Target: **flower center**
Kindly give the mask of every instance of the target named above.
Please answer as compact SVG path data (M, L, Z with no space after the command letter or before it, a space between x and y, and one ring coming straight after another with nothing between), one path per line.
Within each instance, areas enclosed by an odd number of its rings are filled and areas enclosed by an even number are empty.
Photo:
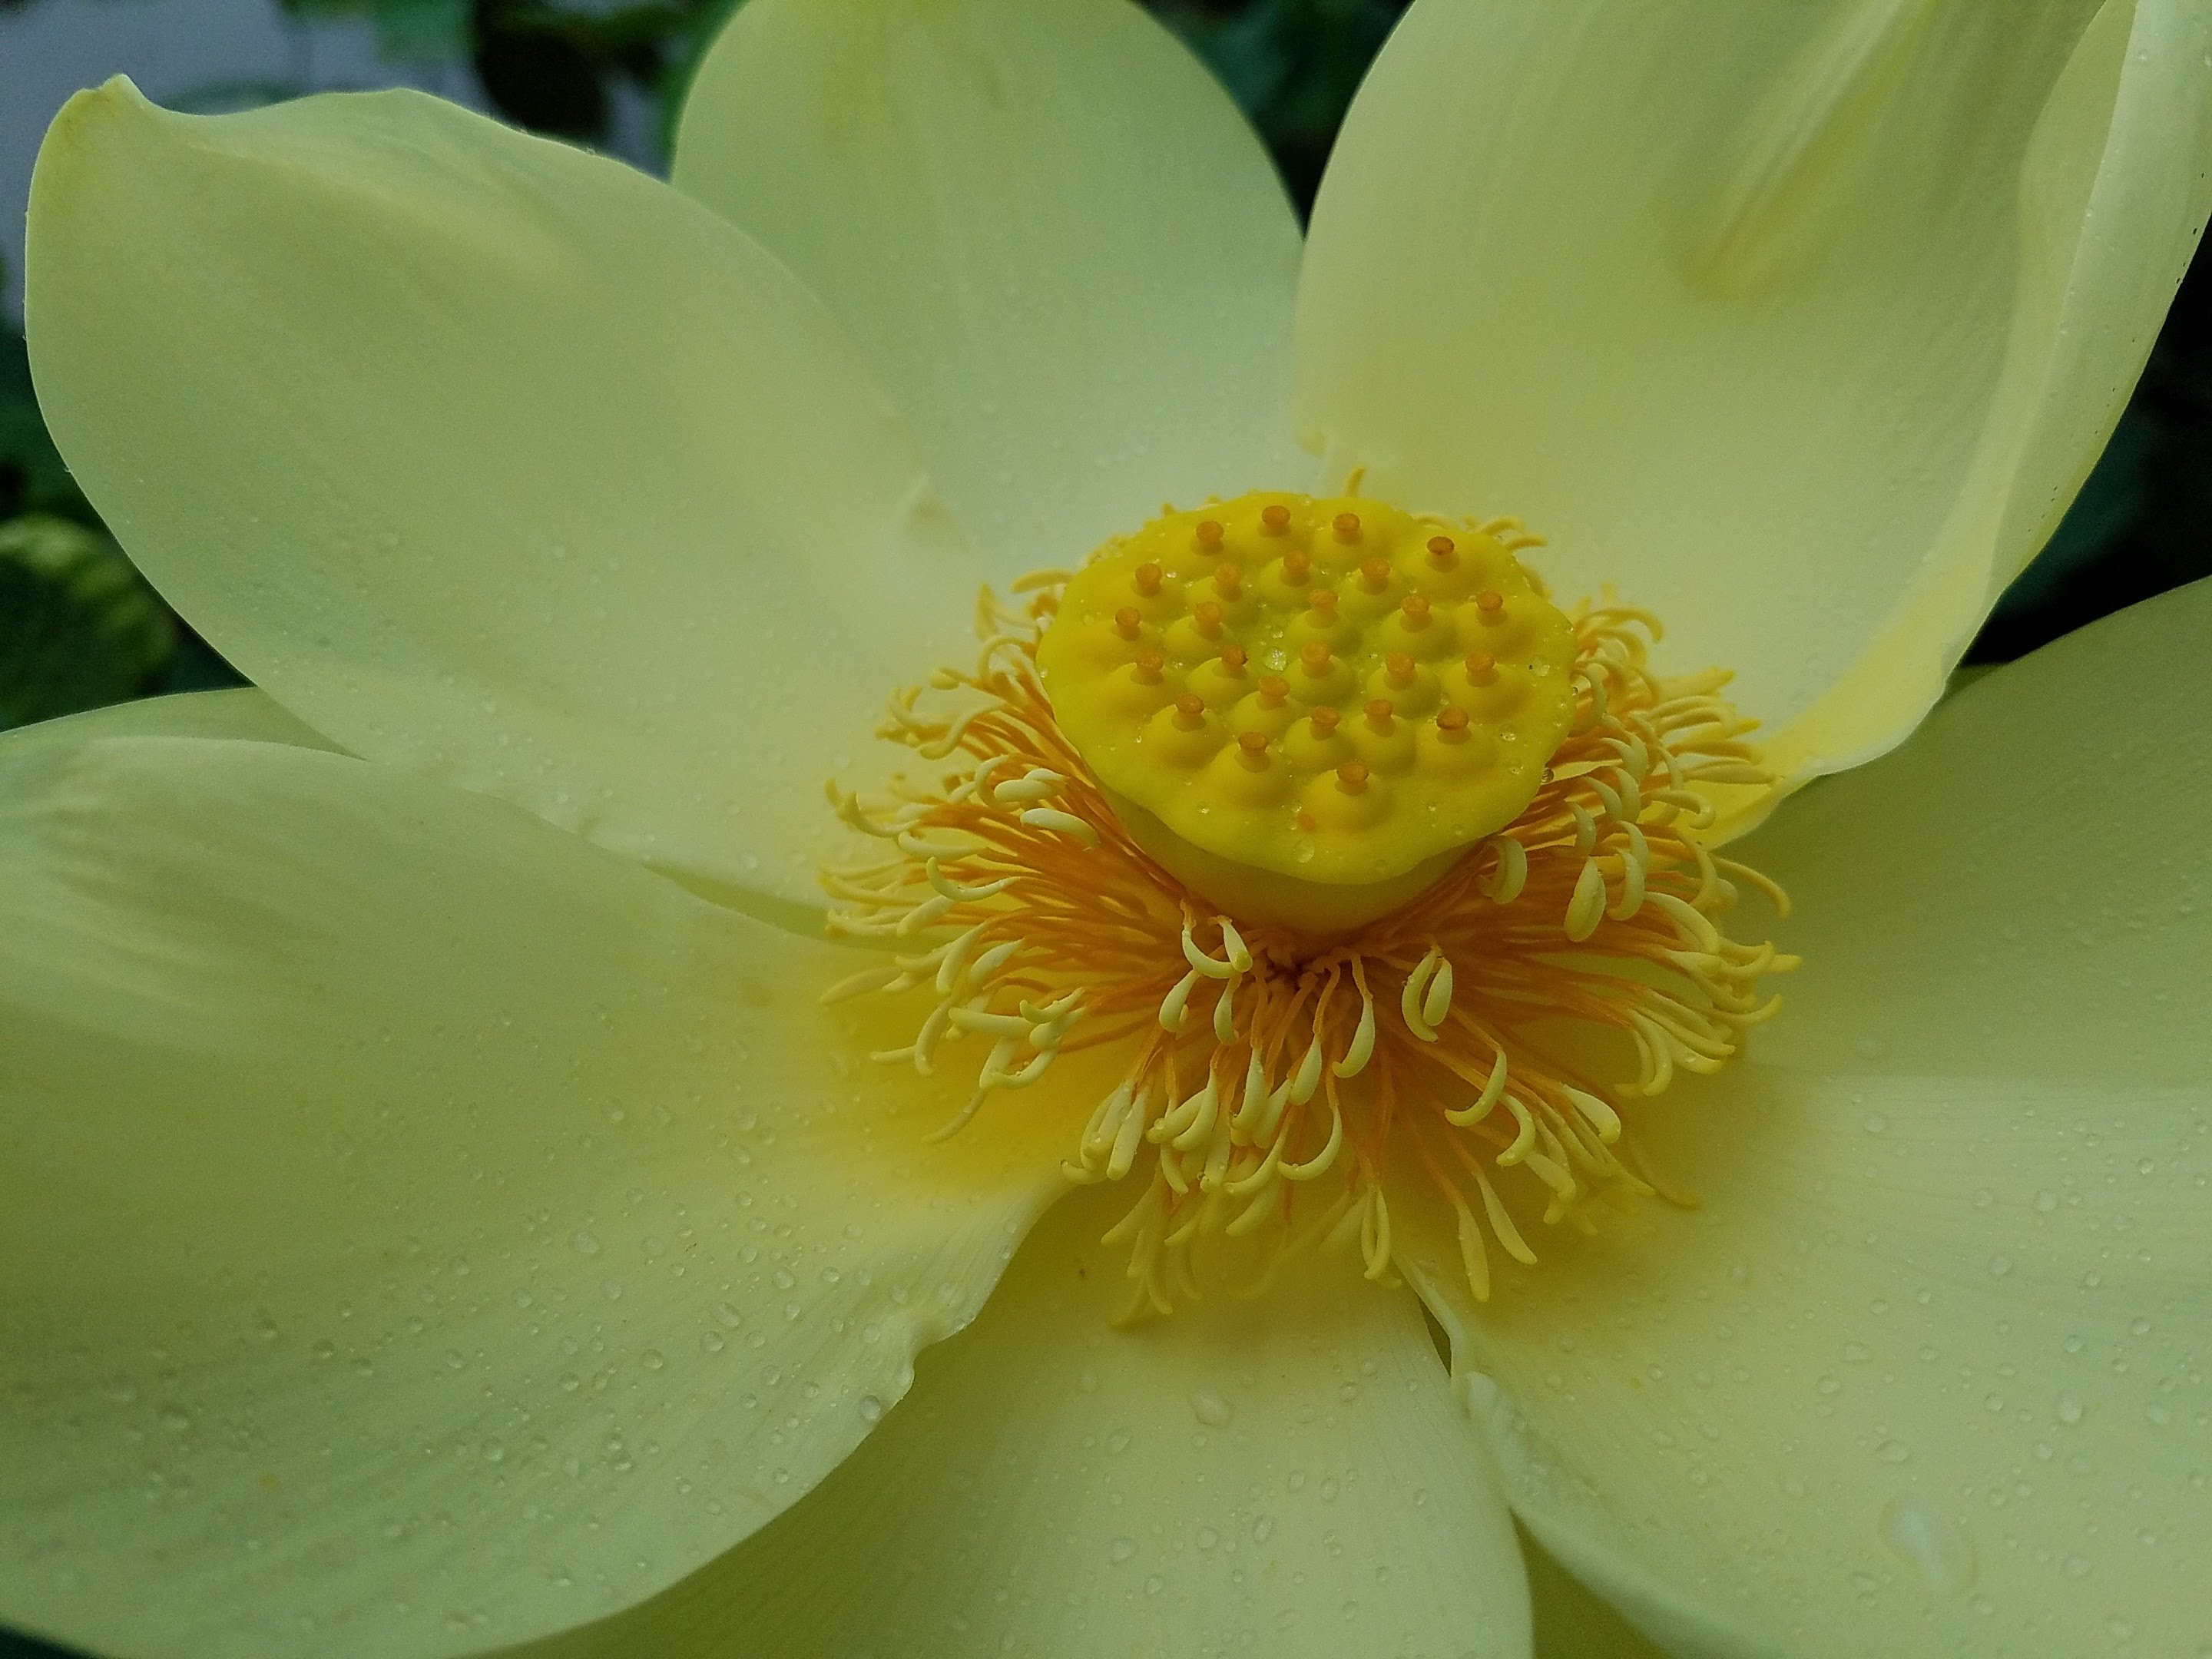
M1538 792L1547 760L1572 723L1575 629L1512 555L1527 539L1510 521L1468 529L1364 499L1259 495L1162 517L1101 551L1066 584L1055 623L1041 641L1037 663L1059 726L1084 757L1138 845L1191 887L1241 916L1318 933L1338 932L1392 911L1438 878L1469 845L1512 821Z
M1275 1255L1307 1239L1358 1243L1371 1278L1391 1269L1393 1200L1448 1204L1473 1291L1488 1295L1491 1246L1533 1264L1532 1233L1665 1190L1634 1152L1635 1112L1682 1072L1714 1072L1779 1004L1756 983L1795 959L1729 939L1720 925L1747 884L1784 907L1771 884L1702 844L1712 812L1698 786L1766 782L1717 670L1664 680L1647 663L1656 620L1617 605L1556 610L1514 556L1537 543L1510 520L1453 525L1366 500L1263 495L1164 515L1069 574L1025 578L1021 610L986 604L978 663L894 695L881 732L932 765L875 799L830 791L842 818L882 845L882 857L826 872L834 930L894 952L827 994L916 994L915 1039L877 1058L932 1073L951 1046L975 1036L990 1043L951 1134L1008 1092L1027 1110L1068 1113L1071 1182L1149 1176L1113 1237L1130 1246L1138 1315L1199 1295L1201 1254ZM1102 1100L1069 1103L1033 1088L1073 1048L1106 1048L1121 1060L1120 1081Z

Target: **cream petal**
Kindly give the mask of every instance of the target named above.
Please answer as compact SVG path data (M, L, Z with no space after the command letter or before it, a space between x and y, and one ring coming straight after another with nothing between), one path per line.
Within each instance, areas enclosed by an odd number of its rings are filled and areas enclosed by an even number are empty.
M1668 1659L1663 1651L1626 1622L1612 1605L1600 1599L1549 1555L1540 1540L1522 1531L1518 1537L1527 1575L1534 1621L1534 1659Z
M1061 1187L1055 1164L1085 1107L1056 1097L933 1147L958 1097L863 1057L894 1032L816 995L854 955L753 923L502 804L351 758L265 743L123 735L0 754L0 1621L116 1655L433 1656L531 1638L620 1609L692 1571L782 1510L849 1452L908 1384L914 1352L972 1317L1027 1224Z
M2212 634L2212 580L2203 580L2099 621L1980 679L1943 704L1907 747L1859 775L1827 783L1795 801L1741 849L1746 861L1780 880L1796 903L1783 942L1805 962L1784 984L1788 1006L1755 1040L1761 1058L1814 1070L2123 1078L2154 1084L2201 1085L2212 1077L2212 729L2199 679Z
M1505 1273L1486 1308L1467 1306L1449 1221L1413 1201L1394 1205L1407 1267L1453 1334L1471 1408L1486 1426L1518 1515L1565 1563L1674 1655L1940 1657L2106 1652L2191 1655L2212 1638L2201 1566L2212 1547L2212 1382L2203 1368L2212 1324L2203 1288L2212 1267L2212 1091L2081 1079L1832 1076L1745 1064L1655 1110L1644 1141L1662 1166L1704 1200L1697 1211L1651 1205L1595 1238L1540 1237L1538 1267Z
M714 214L634 171L409 92L320 98L212 119L161 112L120 81L66 107L41 151L29 219L27 323L41 404L79 481L149 577L231 659L292 712L349 749L495 794L685 879L811 901L823 776L872 729L887 689L966 653L979 565L933 495L898 421L825 311L771 258Z
M1075 560L1175 501L1311 481L1314 463L1291 443L1288 329L1301 243L1295 218L1266 153L1219 86L1160 26L1123 0L883 0L862 7L804 0L750 0L705 61L685 105L672 173L676 184L743 224L827 300L912 423L932 472L962 520L990 547L994 578Z
M666 1595L629 1614L532 1650L530 1659L724 1655L739 1632L762 1652L797 1658L998 1653L1074 1659L1206 1653L1521 1655L1529 1652L1528 1600L1511 1528L1451 1394L1413 1297L1364 1283L1344 1264L1306 1262L1259 1301L1208 1300L1134 1334L1109 1328L1128 1297L1125 1254L1096 1242L1129 1194L1115 1191L1068 1200L1039 1226L973 1328L924 1357L914 1393L860 1450L781 1522Z
M242 739L314 749L331 748L325 738L285 712L280 705L258 689L245 687L152 697L110 705L0 732L0 762L18 759L36 749L73 747L98 738L130 736Z
M1298 316L1300 428L1337 463L1367 462L1376 487L1439 510L1520 513L1553 539L1544 568L1569 593L1613 584L1667 620L1668 663L1733 666L1744 707L1769 723L1772 758L1792 781L1857 762L1895 743L1927 709L1996 592L2039 544L2110 432L2212 204L2212 88L2203 9L2154 0L2135 8L2082 3L1996 9L1843 0L1825 6L1447 5L1423 0L1386 47L1345 125L1314 219Z
M1396 1205L1413 1273L1457 1340L1473 1383L1525 1522L1673 1650L1728 1654L2195 1653L2212 1638L2200 1566L2212 1549L2211 1420L2212 1097L2212 883L2198 850L2212 839L2212 728L2186 688L2212 630L2211 581L2172 592L2081 629L1947 701L1900 752L1795 800L1743 852L1791 889L1797 908L1784 939L1807 959L1750 1064L1651 1103L1640 1131L1662 1170L1704 1200L1694 1212L1656 1206L1598 1240L1540 1240L1541 1263L1474 1310L1437 1266L1456 1255L1448 1219Z

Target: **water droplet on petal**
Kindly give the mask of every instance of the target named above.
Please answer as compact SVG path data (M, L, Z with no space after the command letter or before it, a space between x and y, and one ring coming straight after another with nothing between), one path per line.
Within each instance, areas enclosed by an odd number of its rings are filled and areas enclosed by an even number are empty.
M1885 1543L1917 1568L1929 1589L1944 1595L1958 1595L1972 1583L1977 1570L1972 1542L1959 1525L1916 1493L1893 1499L1883 1510L1879 1529Z

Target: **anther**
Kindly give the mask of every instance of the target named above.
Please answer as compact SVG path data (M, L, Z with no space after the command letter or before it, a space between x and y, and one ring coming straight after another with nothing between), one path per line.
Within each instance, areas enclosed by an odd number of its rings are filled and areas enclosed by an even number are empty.
M1493 623L1502 619L1504 605L1504 596L1495 590L1486 589L1477 594L1476 602L1482 620L1486 623Z
M1152 562L1146 562L1137 568L1133 574L1133 585L1139 596L1151 597L1157 595L1161 588L1164 573L1160 565Z
M1314 708L1310 716L1310 724L1316 735L1324 738L1334 732L1340 720L1340 714L1335 708L1325 705Z
M1194 612L1194 623L1200 634L1208 638L1213 637L1220 631L1224 613L1220 605L1209 600L1195 605Z
M1331 662L1331 654L1326 643L1320 641L1310 641L1302 647L1300 652L1300 665L1310 677L1319 678L1328 672Z
M1320 620L1325 623L1333 621L1337 613L1340 598L1334 589L1318 586L1309 593L1309 605Z
M1279 503L1273 503L1263 507L1261 514L1261 528L1266 534L1277 535L1284 533L1290 525L1291 514L1289 507Z
M1285 552L1282 560L1285 574L1290 580L1301 581L1306 579L1311 569L1311 558L1310 554L1303 549L1294 548Z
M1268 745L1267 737L1262 732L1249 730L1239 735L1237 741L1241 759L1248 765L1255 769L1265 764L1265 757Z
M1336 769L1336 777L1339 787L1347 793L1357 794L1364 792L1367 786L1370 772L1365 763L1356 760L1343 763Z
M1383 660L1386 677L1392 684L1402 688L1413 684L1416 672L1416 665L1411 654L1402 651L1389 653Z
M1469 722L1467 711L1455 705L1447 705L1439 711L1436 718L1436 725L1442 732L1448 734L1463 734Z
M1361 538L1361 524L1358 514L1345 512L1336 515L1332 522L1332 529L1334 538L1340 544L1356 544Z
M1249 659L1243 647L1232 643L1224 647L1220 653L1220 659L1225 670L1232 674L1243 674Z
M1185 693L1176 698L1176 704L1180 724L1194 728L1201 721L1205 708L1203 699L1195 694Z
M1115 619L1116 630L1124 639L1135 640L1139 636L1142 619L1141 614L1136 607L1126 605L1116 610Z
M1408 594L1401 603L1401 610L1407 627L1416 629L1427 626L1431 619L1431 602L1424 594Z
M1220 521L1208 519L1201 521L1195 527L1195 541L1200 549L1208 551L1218 550L1224 538L1224 527Z
M1390 567L1387 560L1378 556L1367 559L1361 565L1361 580L1365 589L1371 592L1381 592L1388 586L1390 576Z
M1494 682L1496 672L1495 659L1489 653L1475 652L1468 655L1465 661L1465 667L1470 680L1478 684L1486 685Z
M1224 562L1215 569L1212 579L1214 587L1224 599L1233 600L1242 592L1243 574L1239 567L1232 563Z
M1439 534L1430 538L1426 544L1427 554L1431 563L1440 570L1452 568L1457 562L1455 542L1448 536Z
M1141 683L1152 684L1158 682L1164 665L1164 658L1160 652L1149 648L1139 653L1135 659L1133 677Z
M1394 704L1389 698L1376 698L1366 703L1364 712L1370 728L1379 734L1386 735L1393 729Z
M1281 677L1271 675L1261 678L1258 690L1260 701L1262 708L1272 708L1279 707L1286 700L1290 688L1287 681Z

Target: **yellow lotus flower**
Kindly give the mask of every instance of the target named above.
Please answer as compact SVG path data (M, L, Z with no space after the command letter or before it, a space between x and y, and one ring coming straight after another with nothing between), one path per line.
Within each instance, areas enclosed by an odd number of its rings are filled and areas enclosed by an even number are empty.
M2051 527L2117 416L2212 196L2212 22L2201 5L1498 8L1418 0L1352 111L1304 245L1260 147L1208 77L1134 9L1103 0L750 0L713 52L684 115L672 187L413 94L324 98L216 119L164 114L120 82L70 103L42 152L32 205L27 318L41 401L84 489L162 592L264 690L129 705L0 742L0 1617L104 1653L432 1656L545 1640L540 1653L1527 1653L1530 1601L1510 1515L1648 1634L1682 1653L2209 1652L2211 1052L2204 584L2096 623L1947 702L1901 752L1802 797L1723 862L1711 850L1798 785L1896 745L1930 708L1980 615ZM852 852L820 781L851 778L887 692L929 682L890 722L933 768L840 812L888 840L878 867L836 874L846 939L825 943L816 871ZM1718 932L1755 867L1794 896L1792 1010L1724 1071L1778 958ZM981 666L968 630L978 583L1077 565L1000 611ZM1317 888L1370 890L1319 943L1297 927ZM1665 619L1653 647L1607 587Z

